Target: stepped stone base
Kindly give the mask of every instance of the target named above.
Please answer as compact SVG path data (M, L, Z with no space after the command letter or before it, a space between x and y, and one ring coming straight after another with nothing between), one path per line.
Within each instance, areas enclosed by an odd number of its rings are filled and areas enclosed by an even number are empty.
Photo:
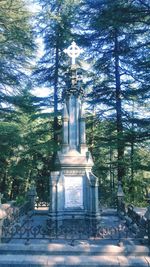
M45 244L31 245L27 246L18 244L0 245L0 267L7 266L27 267L32 266L32 267L59 266L67 267L72 266L89 266L102 266L104 267L109 266L118 267L120 266L133 267L137 266L142 267L146 267L150 266L150 257L148 256L150 252L148 247L140 246L124 246L120 247L112 245L91 245L85 242L74 247L64 244L57 243Z

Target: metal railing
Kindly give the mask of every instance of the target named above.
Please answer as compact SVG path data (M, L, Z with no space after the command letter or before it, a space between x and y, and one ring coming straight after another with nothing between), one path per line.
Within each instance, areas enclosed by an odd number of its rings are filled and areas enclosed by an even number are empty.
M3 224L2 229L2 242L13 242L17 239L22 240L25 244L29 244L38 240L46 240L49 242L56 240L63 240L68 242L69 244L74 245L76 241L86 240L91 241L102 241L107 240L115 242L118 244L125 240L135 240L141 241L141 236L138 236L139 232L133 232L130 227L129 227L122 221L118 222L116 226L111 227L107 227L103 226L99 223L94 222L87 220L65 220L59 225L49 220L45 221L45 223L35 225L33 218L28 215L26 219L25 219L23 223L16 223L12 225Z

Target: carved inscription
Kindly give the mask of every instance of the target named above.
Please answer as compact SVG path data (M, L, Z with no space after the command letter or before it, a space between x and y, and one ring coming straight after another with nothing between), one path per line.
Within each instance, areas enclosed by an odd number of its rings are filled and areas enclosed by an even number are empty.
M68 177L64 177L65 193L65 208L82 208L83 210L83 178L81 177L72 177L66 176Z

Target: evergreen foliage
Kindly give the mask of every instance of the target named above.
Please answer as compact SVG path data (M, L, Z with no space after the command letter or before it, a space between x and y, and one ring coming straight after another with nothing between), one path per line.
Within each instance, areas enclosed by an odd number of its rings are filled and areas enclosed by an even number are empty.
M88 0L83 2L80 15L82 15L84 23L81 24L82 30L80 38L83 44L88 46L90 53L90 59L93 63L93 67L94 85L91 78L92 88L91 93L89 94L91 105L95 107L96 112L99 113L99 118L107 118L116 125L115 132L113 128L112 136L116 134L117 164L118 179L124 182L127 175L125 168L125 152L130 136L131 143L139 142L138 136L139 134L141 139L149 138L148 129L149 118L143 118L143 110L147 113L147 108L143 109L143 105L149 98L149 80L147 76L149 72L147 56L149 53L148 45L149 31L149 3L144 3L140 1L112 1L108 0L94 1ZM112 144L114 139L111 139ZM109 147L109 142L106 143ZM145 77L147 77L144 83Z
M12 92L12 90L17 91L18 88L28 81L27 75L29 71L29 62L32 56L32 52L34 48L33 37L33 32L30 21L31 15L27 9L24 2L21 0L2 0L0 3L0 70L1 74L0 83L0 96L3 103L4 99L4 95L8 92Z
M149 141L150 131L149 109L150 85L149 37L150 15L150 5L148 0L70 0L42 0L36 1L41 8L35 18L28 10L23 0L1 0L0 5L0 69L1 73L0 84L0 109L1 113L0 124L0 192L4 193L4 200L20 198L24 195L31 183L35 181L39 198L48 198L50 170L54 169L53 162L54 156L58 149L60 141L61 124L59 120L59 111L61 107L61 96L66 83L66 78L65 74L70 63L63 51L74 40L85 49L83 59L90 64L90 70L86 72L86 86L88 110L87 115L87 141L95 162L94 171L99 178L100 190L100 196L113 195L116 191L118 180L122 180L127 201L140 204L143 200L150 183L150 160L149 153L150 145ZM44 45L41 59L35 59L34 41L35 37L42 38ZM38 85L44 91L44 87L49 87L49 94L48 98L36 97L30 92ZM30 61L34 58L35 62L34 69ZM35 27L33 36L33 24ZM49 108L51 112L44 110ZM31 70L33 74L30 78Z
M44 53L37 65L34 75L38 85L46 86L50 87L51 102L54 108L54 139L57 144L58 142L58 135L57 133L59 128L58 117L58 112L59 108L58 106L64 86L65 79L64 78L64 74L66 71L68 65L68 61L64 61L65 55L63 52L64 49L73 38L73 34L71 30L74 19L74 14L78 1L71 1L65 0L61 1L55 0L51 1L39 0L39 4L40 4L42 8L37 18L37 34L43 38L44 46Z

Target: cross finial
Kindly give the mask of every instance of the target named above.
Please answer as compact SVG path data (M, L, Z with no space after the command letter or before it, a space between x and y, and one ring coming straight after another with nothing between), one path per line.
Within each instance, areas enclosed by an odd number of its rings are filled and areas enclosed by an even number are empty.
M80 55L81 52L82 54L83 50L84 49L81 49L77 46L75 42L73 41L71 45L66 49L63 51L68 54L69 58L70 56L72 60L72 65L76 64L75 63L76 58Z

